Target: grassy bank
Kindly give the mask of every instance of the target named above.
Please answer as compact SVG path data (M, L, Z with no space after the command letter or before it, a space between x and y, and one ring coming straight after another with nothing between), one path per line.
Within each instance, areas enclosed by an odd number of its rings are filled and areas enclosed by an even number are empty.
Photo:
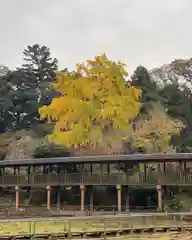
M150 240L148 239L153 240L192 240L192 236L191 233L180 233L182 234L176 233L165 233L163 234L159 233L155 233L157 234L144 235L129 237L121 238L117 240Z
M71 220L43 221L39 220L35 222L27 222L27 220L24 222L12 222L0 223L0 235L23 235L26 233L40 234L53 233L60 233L69 232L73 233L88 232L104 230L110 231L118 229L128 229L132 228L133 229L146 227L163 227L180 224L181 223L174 218L170 217L164 218L166 217L157 217L153 218L149 217L136 217L132 218L121 218L113 219L115 218L105 219L87 219Z

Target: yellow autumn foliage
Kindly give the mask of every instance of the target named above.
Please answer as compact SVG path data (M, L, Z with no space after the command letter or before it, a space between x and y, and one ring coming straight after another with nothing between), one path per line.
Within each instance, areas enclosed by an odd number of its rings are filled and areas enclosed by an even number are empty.
M130 122L138 113L140 109L140 99L141 91L133 86L127 84L125 80L128 75L123 64L119 62L110 61L105 55L94 57L94 60L88 61L84 64L77 64L76 73L75 77L64 72L58 72L54 83L52 83L52 87L57 91L61 93L61 96L53 99L50 105L41 107L39 111L42 119L46 119L50 122L54 123L54 128L52 134L48 136L49 140L57 144L65 145L67 147L96 147L103 138L105 136L110 132L110 137L113 130L126 129L130 126Z
M129 140L131 139L136 147L139 148L139 147L145 150L145 152L149 153L160 152L175 152L175 150L171 144L171 139L173 135L179 135L183 127L183 123L179 120L173 119L167 114L165 108L164 110L163 106L158 103L157 103L153 105L153 109L151 109L149 113L148 113L150 117L148 120L141 119L137 122L135 126L135 130L131 135Z

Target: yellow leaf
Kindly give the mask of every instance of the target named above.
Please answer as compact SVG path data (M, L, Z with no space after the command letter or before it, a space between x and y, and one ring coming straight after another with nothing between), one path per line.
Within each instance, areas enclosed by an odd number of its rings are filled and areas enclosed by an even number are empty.
M48 137L50 141L70 147L81 147L96 146L105 138L111 138L113 131L122 130L130 127L130 121L136 117L140 109L140 101L141 91L133 86L127 84L126 79L127 73L122 63L111 61L105 55L97 56L92 60L87 61L87 63L77 64L76 73L81 73L72 76L62 72L58 72L55 82L51 86L61 93L61 97L54 98L49 106L44 106L38 110L42 119L46 119L55 124L52 134ZM120 133L118 138L121 138ZM113 138L111 141L114 142Z

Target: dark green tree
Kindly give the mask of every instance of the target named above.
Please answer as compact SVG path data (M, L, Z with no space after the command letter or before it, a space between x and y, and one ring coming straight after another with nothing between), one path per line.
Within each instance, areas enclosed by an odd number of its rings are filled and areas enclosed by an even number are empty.
M180 86L180 85L176 83L172 83L165 86L159 93L161 97L163 100L164 107L168 110L168 114L172 117L179 119L184 123L185 127L181 133L179 138L173 138L175 144L178 150L179 151L186 152L191 151L192 147L192 120L191 122L192 116L192 96L191 91L186 85Z
M57 69L57 60L51 57L51 53L49 48L36 44L32 46L27 46L27 48L23 51L25 64L23 64L21 68L19 68L15 71L9 71L4 67L0 68L0 71L2 68L2 74L0 74L0 122L3 129L19 129L30 126L35 124L40 123L38 111L39 106L49 104L51 100L55 93L49 86L50 82L54 80L55 72Z
M39 97L39 102L44 105L50 103L52 98L54 95L54 91L49 86L50 82L54 81L55 76L55 72L58 68L58 63L57 59L51 56L51 52L49 48L45 46L40 46L39 44L35 44L31 46L29 44L25 50L24 48L24 59L25 63L21 66L24 71L32 73L35 76L37 85L37 90Z
M142 103L141 113L146 114L152 106L154 102L160 101L160 96L159 98L157 84L152 80L150 75L148 71L145 67L141 66L138 66L134 72L131 78L131 81L134 86L138 86L142 91L141 101Z
M139 66L135 71L132 77L132 84L141 88L142 92L142 98L141 96L142 106L141 111L139 116L142 117L143 114L148 114L155 101L156 102L159 102L166 110L169 116L173 118L178 119L183 122L184 126L185 126L181 132L179 136L172 136L172 144L176 147L178 152L187 152L192 150L192 120L191 122L192 116L192 95L191 90L187 87L185 83L181 86L178 82L172 81L168 84L166 84L162 87L158 87L158 85L151 77L147 69L141 66Z
M42 82L52 81L55 75L55 71L57 70L58 66L57 67L58 62L56 58L52 58L51 55L50 49L49 48L45 46L41 46L38 44L31 45L33 46L28 45L26 49L25 48L23 53L24 55L24 60L26 63L22 65L22 68L30 72L33 72L39 84Z
M14 129L14 130L23 128L31 125L35 121L37 121L38 107L38 95L36 91L36 80L33 74L28 72L25 72L21 70L17 70L9 73L7 75L0 78L1 85L0 88L0 108L1 118L5 125L5 129Z

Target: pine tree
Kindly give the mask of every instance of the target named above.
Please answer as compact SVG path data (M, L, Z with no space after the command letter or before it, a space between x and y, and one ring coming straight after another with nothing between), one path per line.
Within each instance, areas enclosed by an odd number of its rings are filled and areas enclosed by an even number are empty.
M53 58L51 57L51 53L49 48L45 46L41 46L38 44L31 45L33 46L28 45L26 49L25 48L23 53L24 55L24 60L26 63L22 65L23 69L33 72L39 84L44 81L52 81L55 75L55 71L57 70L57 66L58 62L56 58Z
M39 100L41 104L50 104L52 97L56 94L48 87L51 81L53 81L55 77L55 72L58 68L58 61L56 58L52 58L50 49L49 48L45 46L40 46L39 44L35 44L31 46L29 44L25 50L24 48L24 61L27 62L21 66L24 71L32 73L35 77L36 78L37 90L39 94Z
M110 61L105 55L94 57L94 60L89 61L85 64L78 64L74 75L67 74L64 72L58 72L56 79L52 86L57 91L61 93L61 97L54 98L49 106L45 106L40 109L41 118L46 119L50 122L54 122L54 128L52 134L48 136L50 141L69 147L98 147L106 138L110 139L111 143L118 139L113 136L113 131L121 131L130 127L130 121L138 114L140 107L140 90L126 83L126 78L128 74L125 70L123 63Z
M50 103L52 98L54 94L53 90L49 87L50 82L54 79L55 75L55 71L57 68L57 60L52 58L50 50L47 47L36 44L28 47L24 50L24 60L27 62L20 68L15 71L8 71L5 67L1 67L2 73L0 77L0 121L2 129L0 129L1 132L9 129L15 129L13 130L24 128L39 123L39 115L38 110L39 106Z

